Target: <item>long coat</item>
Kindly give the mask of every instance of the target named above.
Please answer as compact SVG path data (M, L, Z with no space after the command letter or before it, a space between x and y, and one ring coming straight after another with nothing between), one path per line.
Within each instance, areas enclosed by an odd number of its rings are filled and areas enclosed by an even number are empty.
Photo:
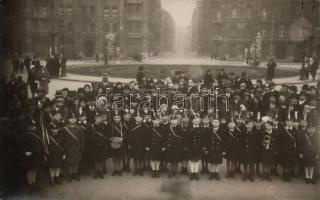
M88 151L90 155L90 160L94 162L99 162L104 161L107 157L108 145L109 141L108 132L106 128L107 127L102 124L98 124L92 123L89 129L90 133L90 144L88 145L89 149Z
M187 127L181 126L180 129L180 135L182 139L182 146L181 159L185 161L188 160L188 155L187 151L188 145L188 139L190 131L190 127L189 126Z
M219 128L216 130L215 130L212 128L211 127L209 132L207 132L204 142L205 140L205 147L208 152L207 157L207 162L214 164L220 164L222 163L223 141L223 135L222 130L223 129Z
M240 136L240 154L241 160L243 164L252 164L256 161L258 146L258 134L256 131L252 130L250 131L244 131Z
M182 145L182 136L181 138L179 127L172 127L170 126L168 130L169 131L167 139L165 143L165 160L169 163L176 163L181 161Z
M270 133L263 131L261 140L259 141L262 149L261 156L262 156L262 160L261 161L266 164L273 164L275 160L275 154L277 150L278 152L277 138L277 134L275 130L271 130L273 131Z
M194 161L196 161L201 160L201 159L203 155L203 149L202 138L201 128L199 127L193 127L190 129L190 133L188 136L188 156L189 160Z
M148 129L146 139L147 139L146 144L146 148L147 148L151 149L148 152L148 159L153 160L157 160L157 161L161 160L162 156L162 149L164 146L164 137L162 131L163 130L159 127L150 127L152 128Z
M316 156L319 156L319 139L318 135L305 132L300 135L299 144L299 154L300 152L303 156L302 160L304 166L315 166L316 162Z
M62 167L63 163L63 157L64 153L63 144L63 130L62 132L63 125L60 123L54 122L50 122L50 123L48 126L49 142L50 140L48 147L48 166L51 168L57 168ZM58 132L54 132L50 130L53 129L59 129Z
M224 132L224 150L226 153L225 157L229 160L235 160L239 159L239 150L240 148L239 143L240 131L239 131L236 129L235 128L232 132L230 129L226 129Z
M78 125L76 124L74 125L68 125L64 127L64 148L66 157L65 162L68 165L75 165L79 163L82 159L82 155L84 147L84 136L82 128Z
M283 127L279 129L278 139L279 153L279 159L280 163L284 166L292 166L295 162L297 158L297 141L296 134L293 132L296 130L291 130L287 129L284 127Z
M128 140L130 148L130 155L133 159L138 160L143 160L145 157L145 147L146 137L145 139L146 133L146 128L141 125L135 125L131 130L129 135Z
M125 139L125 137L123 129L123 125L121 123L119 124L113 124L111 127L110 139L112 139L114 137L122 138L123 142ZM125 147L122 141L121 147L117 149L115 149L111 147L111 157L116 158L121 158L123 155L125 151Z
M27 170L38 169L43 164L44 158L44 150L41 138L38 132L36 131L32 131L28 130L23 133L22 140L23 141L22 146L21 153L22 151L23 163L24 169ZM27 151L31 153L30 157L26 155Z

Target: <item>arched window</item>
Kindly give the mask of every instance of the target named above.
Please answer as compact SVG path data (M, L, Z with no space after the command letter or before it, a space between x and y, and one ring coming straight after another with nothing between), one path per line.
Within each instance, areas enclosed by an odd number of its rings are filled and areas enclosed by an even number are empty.
M96 26L94 22L93 21L90 25L90 32L95 32L96 28Z

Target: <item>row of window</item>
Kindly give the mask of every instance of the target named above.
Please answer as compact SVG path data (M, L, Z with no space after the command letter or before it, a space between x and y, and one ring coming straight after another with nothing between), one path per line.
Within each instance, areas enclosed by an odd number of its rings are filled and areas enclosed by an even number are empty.
M48 7L44 6L35 6L33 10L33 16L37 18L41 18L48 17ZM65 15L69 16L73 15L73 9L71 5L63 6L64 5L59 5L57 9L57 14L60 16L65 16ZM81 8L81 13L85 15L95 16L96 14L96 6L90 6L82 5ZM110 6L105 6L103 10L103 15L106 17L119 14L118 13L118 8L117 6L113 6L109 7Z

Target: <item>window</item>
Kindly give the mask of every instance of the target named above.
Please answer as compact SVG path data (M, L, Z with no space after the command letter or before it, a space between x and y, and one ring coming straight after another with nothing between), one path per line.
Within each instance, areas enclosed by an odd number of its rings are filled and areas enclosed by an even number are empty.
M87 24L88 23L84 22L82 24L82 32L87 32Z
M217 11L217 17L216 15L217 20L221 20L221 14L222 16L221 11Z
M64 15L64 7L61 5L59 5L58 10L58 15L60 16Z
M96 7L94 6L90 6L90 10L89 8L90 12L91 17L92 16L96 15Z
M238 12L238 10L236 6L233 6L231 12L231 16L233 19L237 18Z
M41 24L41 28L40 28L42 32L48 32L49 30L49 25L47 21L42 21Z
M47 7L41 7L41 14L39 14L43 17L47 17L48 15L48 11Z
M263 9L261 15L263 20L266 20L267 18L267 13L265 9Z
M261 32L261 35L264 39L266 36L266 30L264 28Z
M86 5L82 5L81 8L81 13L84 15L88 14L87 13L87 6Z
M110 31L109 26L109 24L107 23L105 23L103 29L104 32L107 33Z
M90 32L95 32L96 30L96 26L94 22L93 21L90 25Z
M113 24L113 29L112 27L113 31L114 32L118 32L118 26L115 22L115 24Z
M117 6L113 6L112 10L114 13L118 12L118 10Z
M282 24L280 27L279 34L279 36L280 38L284 38L285 36L285 28Z
M71 16L72 14L72 6L70 5L67 6L66 15Z
M109 8L110 7L106 6L104 8L104 15L105 17L109 16Z
M73 32L73 26L72 22L69 22L67 25L67 31L69 32Z

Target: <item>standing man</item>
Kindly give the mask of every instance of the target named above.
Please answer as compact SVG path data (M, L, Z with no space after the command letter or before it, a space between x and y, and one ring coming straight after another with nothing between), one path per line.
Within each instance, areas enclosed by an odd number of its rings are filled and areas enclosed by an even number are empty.
M312 77L312 80L315 81L317 71L319 68L319 63L316 59L315 57L311 57L310 60L310 62L309 71Z
M271 58L268 62L267 67L267 78L268 80L272 80L274 77L275 69L277 66L276 62Z

